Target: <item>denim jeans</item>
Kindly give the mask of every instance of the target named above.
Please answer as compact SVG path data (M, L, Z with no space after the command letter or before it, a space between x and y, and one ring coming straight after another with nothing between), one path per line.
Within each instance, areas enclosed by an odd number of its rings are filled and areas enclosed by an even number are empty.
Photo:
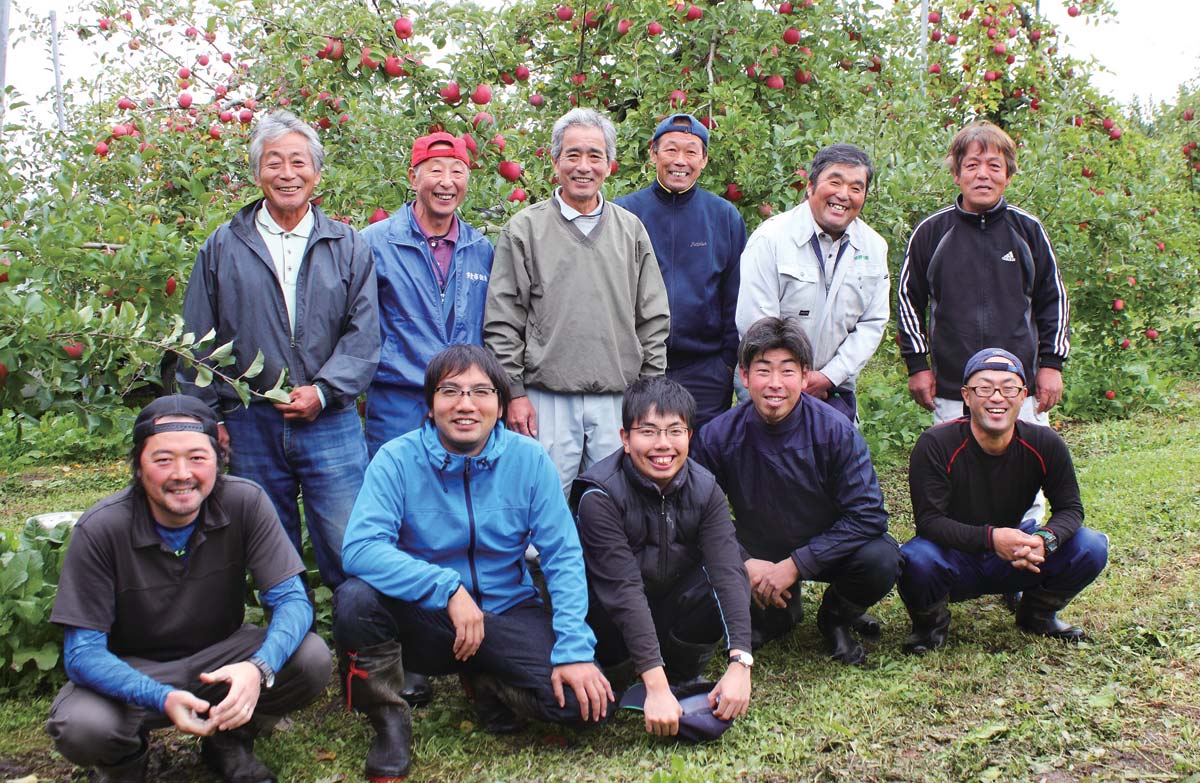
M288 421L270 404L256 403L246 407L238 407L224 415L232 448L231 470L235 475L255 481L267 492L294 547L302 553L301 522L298 497L303 496L304 514L322 582L333 588L346 579L342 569L341 547L348 518L362 483L367 461L366 448L361 423L355 408L326 409L312 422Z
M400 642L405 670L431 675L487 673L510 686L532 692L536 697L538 716L549 723L581 724L580 705L570 687L564 687L565 706L560 707L553 692L551 654L555 641L551 613L536 599L529 599L500 614L484 612L484 638L476 654L465 661L456 661L453 651L455 629L446 610L431 610L384 595L359 578L352 577L339 587L334 596L334 636L341 649L355 651L393 640ZM608 714L612 714L614 705L610 704Z
M367 390L366 417L366 439L369 458L373 459L377 451L390 440L422 426L428 414L423 389L415 389L393 385L372 383Z
M993 553L968 553L942 546L923 538L914 538L901 547L906 562L898 586L902 600L910 610L921 611L946 598L953 602L971 599L986 594L1012 593L1039 587L1070 596L1080 592L1097 577L1107 564L1108 536L1086 527L1082 527L1040 566L1040 574L1017 568ZM1027 533L1038 527L1034 520L1026 520L1020 528Z

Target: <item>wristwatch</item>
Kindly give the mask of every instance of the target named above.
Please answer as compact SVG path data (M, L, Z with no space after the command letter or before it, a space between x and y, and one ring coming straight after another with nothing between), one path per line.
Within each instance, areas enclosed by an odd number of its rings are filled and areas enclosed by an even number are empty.
M1058 548L1058 540L1054 532L1047 528L1040 528L1033 533L1033 535L1040 537L1044 540L1044 549L1046 554L1053 554Z
M739 653L731 655L729 659L730 663L738 663L744 666L748 669L752 668L754 664L754 659L751 653L745 652L739 652Z
M260 658L256 656L249 659L249 662L255 666L260 672L260 688L269 690L274 687L275 681L275 671L264 661Z

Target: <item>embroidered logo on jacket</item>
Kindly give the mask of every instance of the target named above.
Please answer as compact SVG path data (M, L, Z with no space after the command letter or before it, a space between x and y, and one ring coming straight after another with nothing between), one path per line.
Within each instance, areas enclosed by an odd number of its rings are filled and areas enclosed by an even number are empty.
M1015 263L1016 261L1014 253L1010 250L1001 257L1001 260L1007 262L1011 263Z

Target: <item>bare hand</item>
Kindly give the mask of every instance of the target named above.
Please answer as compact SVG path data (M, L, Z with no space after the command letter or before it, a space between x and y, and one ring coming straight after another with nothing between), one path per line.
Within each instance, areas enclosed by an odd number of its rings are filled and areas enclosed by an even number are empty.
M1041 537L1027 534L1016 528L1003 528L997 527L993 529L993 549L996 555L1002 559L1010 562L1013 567L1037 573L1041 572L1038 566L1044 561L1044 542Z
M646 696L643 710L647 732L656 736L674 736L678 733L679 721L683 714L682 708L671 690L663 667L657 667L641 675L646 685Z
M787 603L792 597L791 589L799 579L799 572L790 557L776 563L764 560L750 559L745 562L749 577L753 601L760 608L773 607L786 609Z
M513 399L509 404L506 419L507 427L520 434L535 438L537 437L537 414L527 395Z
M923 370L909 376L908 387L910 395L917 404L928 410L933 411L935 407L934 399L936 392L936 379L932 370Z
M1044 367L1037 370L1036 381L1037 413L1043 413L1048 411L1061 400L1063 388L1062 372L1054 368Z
M252 716L260 694L261 673L256 666L248 660L224 666L210 673L201 673L198 679L207 684L226 681L229 685L229 691L225 698L210 711L209 720L215 724L217 730L226 731L237 728L248 722Z
M456 660L466 661L477 652L484 638L484 615L464 586L460 585L458 589L451 597L447 606L447 611L456 631L456 637L452 648Z
M597 722L607 715L608 703L616 700L608 681L600 670L591 661L554 666L551 679L552 687L559 707L565 706L564 684L572 689L580 705L581 720Z
M309 385L292 389L290 393L291 402L287 404L279 403L274 403L274 407L282 413L284 418L290 420L301 420L307 422L313 422L322 411L320 397L315 386Z
M181 690L174 690L168 694L164 708L164 713L177 729L183 732L200 736L210 736L216 729L216 725L212 718L202 719L199 714L208 711L210 707L209 702L199 698L187 691Z
M722 720L729 720L746 714L750 698L751 688L751 670L739 663L730 663L725 673L715 687L708 695L708 702L715 716Z
M805 374L805 378L803 391L814 397L824 400L828 399L830 391L833 389L833 385L829 378L821 372L816 370L810 370Z

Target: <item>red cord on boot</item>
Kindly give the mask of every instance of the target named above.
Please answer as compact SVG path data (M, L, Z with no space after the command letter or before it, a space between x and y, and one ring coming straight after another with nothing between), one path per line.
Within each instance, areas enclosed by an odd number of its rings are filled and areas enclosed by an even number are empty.
M352 698L351 681L356 677L366 680L369 676L367 671L356 667L357 653L350 651L347 655L349 663L348 672L346 678L346 708L347 712L352 711Z

